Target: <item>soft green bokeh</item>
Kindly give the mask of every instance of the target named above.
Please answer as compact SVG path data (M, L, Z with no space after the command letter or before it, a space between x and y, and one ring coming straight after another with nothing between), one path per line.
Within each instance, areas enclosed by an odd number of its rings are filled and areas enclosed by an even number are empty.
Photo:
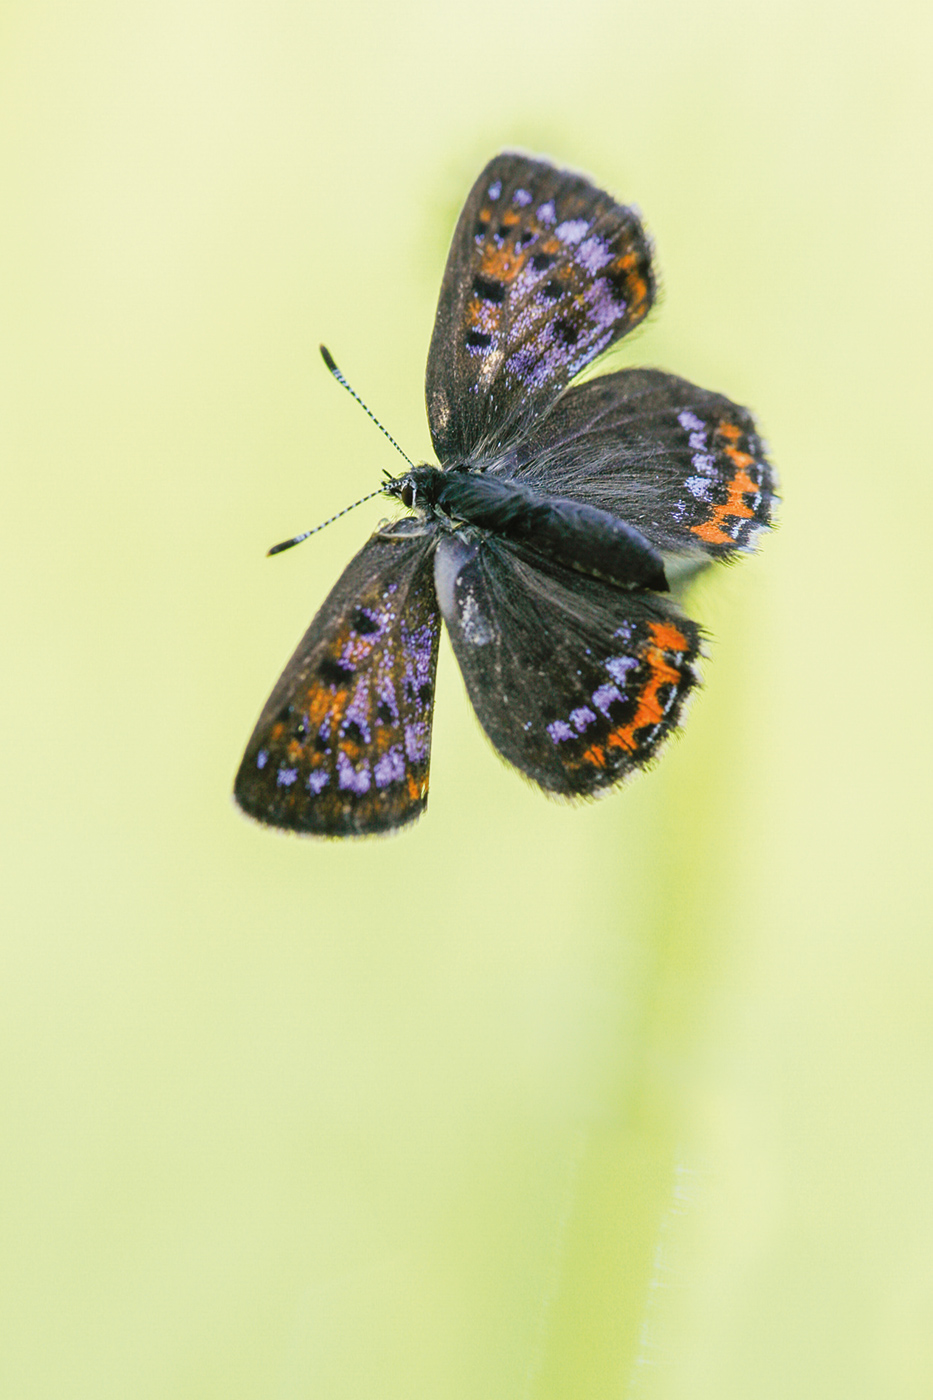
M8 0L0 24L0 439L3 461L4 745L0 1394L13 1400L793 1400L924 1399L933 1393L933 946L930 907L930 638L931 14L929 5L659 0L652 4L304 4L297 0ZM396 459L316 360L322 338L410 454L428 454L421 379L440 275L458 206L485 159L515 143L580 167L642 209L656 239L665 299L618 363L657 363L754 406L786 486L781 528L758 557L703 581L695 607L716 640L686 733L651 776L582 811L550 804L501 767L478 732L446 643L441 659L430 813L401 838L338 847L275 837L241 820L227 797L234 769L265 692L338 572L385 508L373 502L284 559L265 561L265 547L369 491Z

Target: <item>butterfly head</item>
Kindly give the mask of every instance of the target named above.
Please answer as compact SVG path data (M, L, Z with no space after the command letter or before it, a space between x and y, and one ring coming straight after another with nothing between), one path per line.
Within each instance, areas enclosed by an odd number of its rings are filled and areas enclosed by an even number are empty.
M398 499L409 509L433 515L436 509L439 493L445 474L438 469L426 464L412 468L398 477L390 478L383 487L384 494Z

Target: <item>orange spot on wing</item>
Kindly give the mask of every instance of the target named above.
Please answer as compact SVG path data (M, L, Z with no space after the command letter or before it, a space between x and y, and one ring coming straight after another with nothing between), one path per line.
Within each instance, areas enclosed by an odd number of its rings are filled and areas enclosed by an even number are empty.
M509 283L517 276L527 261L527 253L519 254L506 246L498 247L492 243L488 243L484 246L481 271L483 276L493 280Z
M659 698L659 691L664 685L680 686L681 674L667 659L665 652L680 652L687 649L686 639L674 625L669 623L651 623L649 627L652 637L643 655L649 667L649 677L639 696L635 715L629 722L611 731L606 741L607 747L632 751L637 747L635 735L638 730L659 724L663 719L665 713Z
M595 767L600 768L605 767L606 761L605 751L603 747L597 744L593 744L581 755L582 761L586 762Z
M648 298L648 288L647 283L639 271L640 255L636 249L630 249L612 263L610 270L617 274L624 274L629 305L629 315L642 315Z
M396 740L394 729L388 729L380 723L375 726L369 747L376 757L380 757L386 753Z
M498 325L501 318L501 307L495 306L476 297L467 305L467 318L469 324L485 333L491 333Z
M676 653L688 651L688 643L686 637L673 623L667 622L649 624L655 644L663 650Z
M715 505L707 519L690 529L701 539L710 544L734 544L734 538L724 527L724 523L728 518L741 519L754 518L754 509L747 504L744 498L747 493L757 495L761 487L748 475L748 469L756 459L736 446L741 436L741 430L737 425L724 421L717 426L716 437L725 440L722 450L736 471L728 484L728 495L726 501Z
M325 718L329 715L333 715L334 725L339 722L348 697L348 691L344 689L334 694L322 687L308 691L306 696L308 717L311 728L315 730L319 729Z
M642 279L638 277L633 277L631 282L632 294L632 314L638 312L643 308L647 301L648 290L646 282Z

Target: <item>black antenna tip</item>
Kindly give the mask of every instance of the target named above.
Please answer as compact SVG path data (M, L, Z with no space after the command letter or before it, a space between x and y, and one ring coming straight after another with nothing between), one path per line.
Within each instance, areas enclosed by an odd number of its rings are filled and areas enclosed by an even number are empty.
M293 538L277 544L268 549L266 557L273 556L291 548L301 541L297 538Z
M332 373L337 369L336 363L325 345L321 344L319 348L322 358L328 370Z

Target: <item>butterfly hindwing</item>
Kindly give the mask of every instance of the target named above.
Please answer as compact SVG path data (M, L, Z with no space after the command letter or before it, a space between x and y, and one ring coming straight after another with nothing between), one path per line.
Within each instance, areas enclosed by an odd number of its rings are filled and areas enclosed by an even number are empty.
M647 764L677 725L687 697L697 683L696 665L701 645L700 629L667 600L646 592L628 590L551 565L544 571L533 560L491 536L470 542L451 536L441 540L434 559L437 596L474 709L489 739L504 758L547 791L570 796L593 795Z
M242 809L263 823L299 831L336 836L373 833L401 826L417 818L426 806L435 676L440 625L432 572L433 533L406 533L407 521L375 534L351 562L309 628L267 702L248 745L236 779L235 796Z
M576 373L643 319L653 301L654 287L649 245L636 212L617 203L582 176L521 155L506 153L493 158L474 185L457 225L442 284L426 373L427 408L433 443L441 464L492 453L519 436Z
M673 375L650 369L627 369L575 385L489 470L549 494L568 497L610 512L638 528L657 549L676 553L699 552L716 557L751 549L758 533L769 525L776 502L776 480L750 413L721 395L709 392Z

